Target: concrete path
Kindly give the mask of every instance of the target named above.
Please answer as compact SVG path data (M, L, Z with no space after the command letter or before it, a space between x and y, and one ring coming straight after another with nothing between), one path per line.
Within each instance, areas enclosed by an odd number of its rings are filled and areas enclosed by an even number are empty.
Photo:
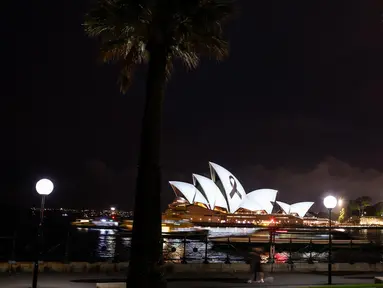
M202 276L204 279L196 278L196 275L178 275L177 278L169 279L168 288L176 288L180 287L189 288L206 288L225 287L229 288L252 287L295 287L311 285L321 285L327 283L327 275L295 273L275 273L269 276L275 277L272 284L246 284L247 275L242 274L231 275L213 274ZM78 273L66 274L62 273L58 274L44 273L39 275L39 288L95 288L97 282L107 282L108 278L110 282L122 282L124 275L120 274L84 274ZM31 287L32 274L18 274L10 276L6 274L0 274L0 287L9 288L26 288ZM361 275L333 276L333 284L351 284L374 283L374 276L383 276L379 275L365 274Z

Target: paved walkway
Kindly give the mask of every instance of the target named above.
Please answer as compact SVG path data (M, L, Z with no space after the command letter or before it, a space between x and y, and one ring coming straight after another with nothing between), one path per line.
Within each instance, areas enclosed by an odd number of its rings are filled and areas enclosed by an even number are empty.
M295 273L276 273L269 275L275 278L273 284L249 284L245 283L246 275L229 275L214 275L210 274L202 279L197 279L195 275L179 275L175 278L169 279L168 288L176 288L180 287L189 288L211 288L220 287L234 288L258 286L265 287L292 287L312 285L321 285L327 283L327 275ZM122 274L75 274L65 274L63 273L57 274L44 273L39 275L39 288L95 288L97 282L105 282L109 279L110 282L122 282L124 275ZM18 274L14 275L0 274L0 287L13 288L24 288L31 287L32 274ZM374 283L374 276L382 276L383 272L381 275L364 274L360 275L333 276L333 284L351 284Z

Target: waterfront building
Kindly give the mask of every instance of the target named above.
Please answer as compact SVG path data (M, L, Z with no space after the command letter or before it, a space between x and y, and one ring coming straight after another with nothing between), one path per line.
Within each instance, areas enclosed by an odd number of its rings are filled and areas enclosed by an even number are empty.
M358 224L365 226L383 226L383 217L375 216L377 217L371 216L364 216L360 218L360 223Z
M238 179L228 170L217 164L210 162L210 178L197 174L192 175L192 183L176 181L170 181L169 183L175 194L176 198L174 202L170 204L168 209L164 214L164 219L171 217L176 217L189 220L195 223L203 224L207 225L211 223L226 225L270 225L270 223L285 225L303 224L303 219L314 202L301 202L290 205L280 201L276 201L278 191L273 189L258 189L247 193ZM273 214L274 206L277 205L282 209L282 214Z
M327 218L309 217L304 217L303 220L303 224L306 226L317 226L315 227L322 226L328 226L329 224L329 219ZM332 222L335 226L336 222L333 221Z

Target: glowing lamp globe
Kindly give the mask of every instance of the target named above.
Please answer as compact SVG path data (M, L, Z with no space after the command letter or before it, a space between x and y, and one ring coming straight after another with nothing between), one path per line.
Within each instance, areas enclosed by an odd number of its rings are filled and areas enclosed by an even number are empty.
M50 195L54 188L54 186L51 180L47 179L40 179L36 184L36 190L38 193L39 194L45 196Z
M336 198L333 196L327 196L324 200L323 202L324 206L328 209L332 209L336 207L337 206L337 202L338 202Z

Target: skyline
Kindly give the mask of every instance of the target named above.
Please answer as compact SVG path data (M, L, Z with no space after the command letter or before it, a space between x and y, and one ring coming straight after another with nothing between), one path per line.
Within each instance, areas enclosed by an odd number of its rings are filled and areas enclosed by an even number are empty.
M288 202L298 202L301 193L307 193L308 199L317 203L327 190L345 193L342 197L355 198L358 194L369 195L378 203L383 181L383 146L382 85L383 69L382 0L359 3L324 1L305 3L278 1L239 1L241 12L229 29L231 50L230 57L220 64L204 59L197 71L189 72L178 66L168 86L164 110L162 159L163 167L163 207L172 200L172 191L166 181L177 179L190 183L192 172L201 173L208 171L207 161L221 163L236 175L247 190L267 187L279 190L280 200ZM47 204L62 206L101 206L107 194L112 203L119 203L123 209L132 209L143 100L145 68L141 68L128 95L118 93L115 68L97 63L97 44L86 38L81 25L86 7L84 2L32 3L22 0L17 3L10 3L4 45L5 50L2 106L5 128L5 140L3 171L5 182L3 187L4 203L23 206L38 204L39 198L34 189L36 180L43 177L52 179L56 187ZM33 33L18 36L27 25ZM25 42L34 44L25 48Z
M383 175L378 171L371 169L363 171L357 168L349 166L345 163L333 158L328 158L326 162L321 162L318 166L311 170L292 171L287 169L280 168L273 170L269 170L261 166L253 166L246 169L240 169L246 173L234 172L244 186L247 193L256 189L269 188L278 190L278 200L291 203L300 202L302 193L309 195L306 200L315 202L312 209L318 211L323 211L322 202L324 197L329 194L332 194L345 200L345 201L355 199L360 196L371 196L374 203L382 202L380 188L383 184ZM103 209L113 206L129 210L133 208L131 205L112 200L125 195L119 190L115 190L111 187L119 187L124 183L129 183L131 187L134 187L134 179L135 175L134 171L126 171L127 173L114 174L109 169L108 174L114 178L117 183L113 184L113 181L106 186L109 193L105 194L103 202L107 201L113 204L108 205L99 204L98 199L95 201L89 200L85 202L76 201L74 205L64 206L65 201L57 201L56 190L47 198L48 206L57 208L61 207L80 208L88 207L96 209ZM163 198L162 208L164 209L176 198L170 184L163 178ZM192 173L197 171L191 169L191 173L187 175L183 174L176 180L193 183ZM30 190L30 198L34 198L35 202L31 204L38 206L40 199L33 186ZM210 178L209 168L206 164L203 170L198 171L199 175L204 175ZM268 187L266 183L276 183L275 187ZM338 175L344 176L334 177L333 171L337 171ZM165 171L165 175L174 175L174 173ZM260 176L254 181L253 175ZM55 189L63 190L56 186ZM335 187L337 188L331 189L327 187ZM126 179L133 179L127 182Z

